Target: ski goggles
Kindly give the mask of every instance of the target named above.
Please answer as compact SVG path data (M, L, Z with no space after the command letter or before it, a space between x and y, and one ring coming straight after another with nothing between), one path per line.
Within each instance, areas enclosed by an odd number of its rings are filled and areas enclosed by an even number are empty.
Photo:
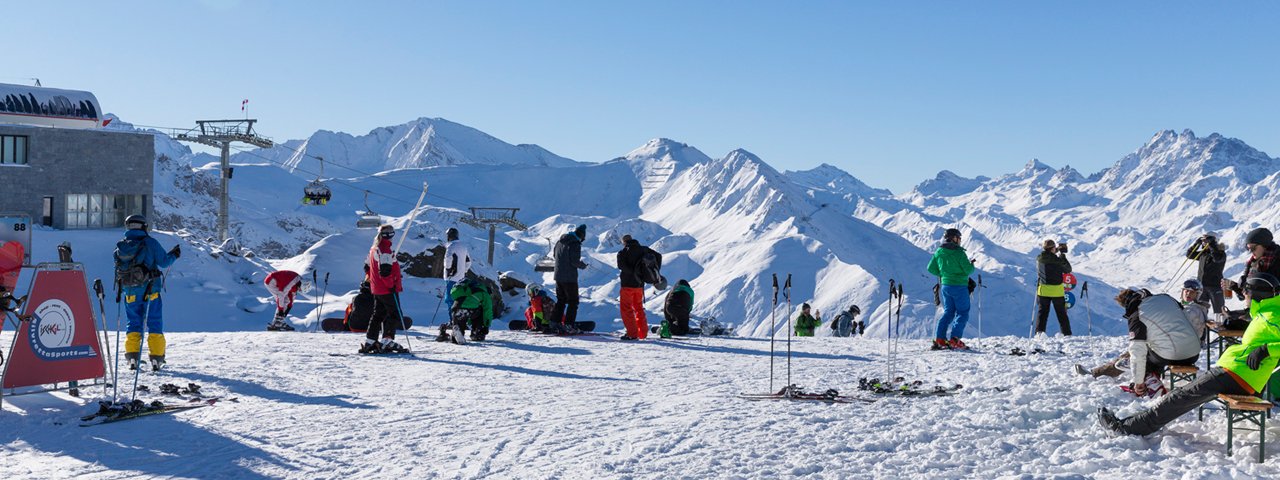
M394 237L396 232L392 231L385 231L379 233L379 237L386 239L390 239Z

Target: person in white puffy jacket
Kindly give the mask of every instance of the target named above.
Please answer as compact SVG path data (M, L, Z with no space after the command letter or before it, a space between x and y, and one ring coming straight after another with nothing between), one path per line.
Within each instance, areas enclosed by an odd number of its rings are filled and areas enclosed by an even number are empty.
M446 281L445 296L444 303L451 306L454 302L450 293L454 286L466 278L466 274L471 267L471 263L468 246L459 240L459 231L455 228L449 228L446 233L446 245L444 267L444 277Z
M1129 323L1130 345L1129 351L1132 376L1132 393L1140 398L1156 392L1149 392L1147 376L1153 376L1158 380L1168 365L1194 365L1201 351L1200 337L1204 327L1197 329L1189 319L1180 303L1169 295L1148 295L1144 292L1131 289L1120 291L1115 300L1126 309L1124 317Z

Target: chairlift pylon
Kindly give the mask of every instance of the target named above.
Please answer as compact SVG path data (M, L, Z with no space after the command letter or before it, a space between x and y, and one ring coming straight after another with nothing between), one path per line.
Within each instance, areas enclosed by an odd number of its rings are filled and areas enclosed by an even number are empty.
M364 194L364 202L365 210L358 219L356 225L357 228L378 228L382 223L381 216L371 210L367 203L369 191L365 189Z
M548 252L537 261L534 270L537 272L554 272L555 266L555 260L553 256L554 246L551 241L551 238L547 238L549 247Z
M323 175L324 161L323 157L317 156L316 157L320 164L320 170L316 179L304 187L304 196L302 203L308 205L322 206L327 204L331 198L331 191L321 180Z

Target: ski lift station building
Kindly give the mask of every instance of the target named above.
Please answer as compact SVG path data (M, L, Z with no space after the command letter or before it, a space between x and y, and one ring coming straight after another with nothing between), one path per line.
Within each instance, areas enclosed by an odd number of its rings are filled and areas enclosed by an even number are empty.
M60 229L105 228L122 227L124 218L132 214L144 214L151 219L155 152L153 135L105 129L102 110L95 96L89 92L7 84L0 84L0 214L29 214L32 222Z

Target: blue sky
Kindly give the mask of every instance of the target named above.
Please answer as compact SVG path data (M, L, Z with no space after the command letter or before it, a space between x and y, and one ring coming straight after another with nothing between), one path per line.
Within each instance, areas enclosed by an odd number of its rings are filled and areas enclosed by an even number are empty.
M1105 168L1164 128L1235 136L1274 156L1280 155L1280 42L1275 34L1280 4L1265 2L947 2L544 1L302 2L208 0L105 2L25 2L5 7L6 17L33 20L5 23L6 37L27 39L7 47L0 82L17 83L39 76L46 86L93 90L106 110L138 125L187 126L197 119L237 117L244 97L262 132L277 139L302 138L319 129L360 133L424 116L442 117L475 127L511 143L535 143L578 161L607 161L659 135L686 142L717 158L737 147L752 151L779 169L808 169L825 162L839 166L870 184L901 192L946 168L968 177L1013 172L1034 157L1056 167L1069 164L1087 174Z

